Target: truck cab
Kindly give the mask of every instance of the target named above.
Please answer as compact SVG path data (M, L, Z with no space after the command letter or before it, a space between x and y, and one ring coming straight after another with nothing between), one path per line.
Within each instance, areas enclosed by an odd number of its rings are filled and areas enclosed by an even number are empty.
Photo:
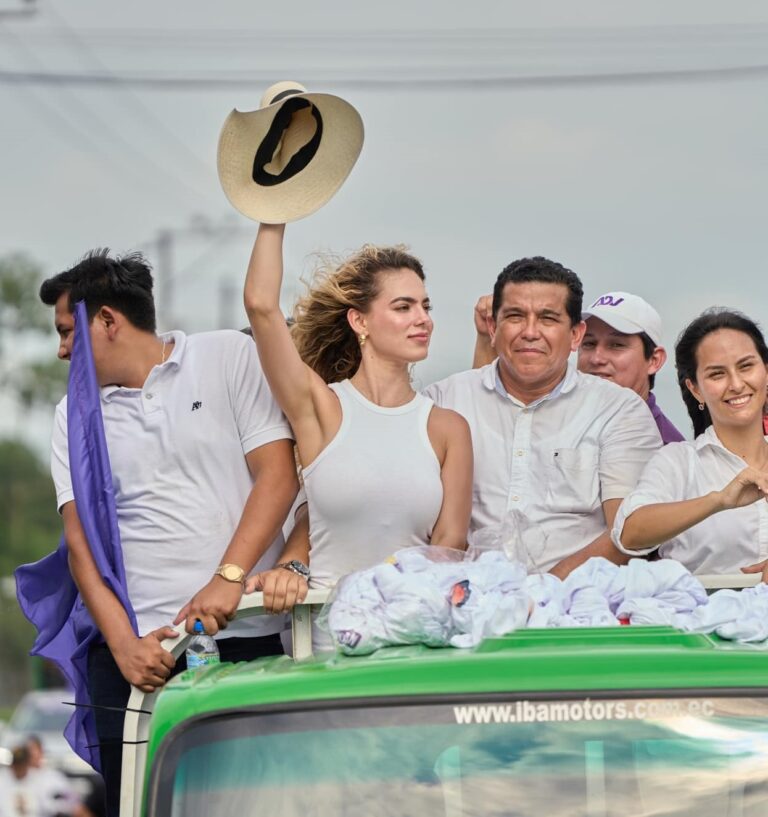
M292 817L349 815L479 817L658 815L697 817L764 817L768 812L768 651L663 627L614 627L518 631L467 650L416 646L387 648L365 657L317 656L295 661L286 656L181 673L157 696L151 716L135 713L147 739L134 766L134 801L124 798L122 815L245 817Z

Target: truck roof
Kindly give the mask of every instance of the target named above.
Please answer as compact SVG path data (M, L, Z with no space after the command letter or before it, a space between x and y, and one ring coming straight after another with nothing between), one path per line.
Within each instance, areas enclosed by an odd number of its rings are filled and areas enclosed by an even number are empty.
M296 663L284 656L235 665L223 664L198 672L185 672L168 685L156 702L150 748L152 752L170 729L183 721L220 713L286 705L292 707L303 702L380 698L503 693L602 692L656 690L705 691L768 687L768 651L724 641L715 636L683 633L671 627L623 627L517 631L504 637L487 640L472 650L415 646L383 649L369 656L353 657L334 655Z

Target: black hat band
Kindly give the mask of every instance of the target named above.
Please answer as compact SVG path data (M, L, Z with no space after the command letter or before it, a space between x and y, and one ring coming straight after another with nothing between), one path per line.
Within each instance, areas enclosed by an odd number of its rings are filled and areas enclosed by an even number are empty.
M269 129L257 149L254 160L252 176L254 182L262 186L274 186L291 178L303 170L313 159L319 147L322 138L323 124L319 110L306 98L288 98L275 115ZM316 128L314 135L289 161L279 174L272 174L264 168L273 160L274 153L290 123L293 114L308 107L311 109L311 114L315 120Z

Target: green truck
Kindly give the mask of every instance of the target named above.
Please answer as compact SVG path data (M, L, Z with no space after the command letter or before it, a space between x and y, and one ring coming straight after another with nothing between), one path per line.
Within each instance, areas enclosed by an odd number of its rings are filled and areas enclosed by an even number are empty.
M323 599L312 590L306 605L294 611L295 660L283 657L182 673L157 696L133 695L126 724L121 817L209 817L379 815L425 817L611 817L615 816L765 817L768 813L768 651L663 627L621 627L594 629L524 630L486 641L473 650L434 649L418 646L385 649L366 657L309 657L309 608ZM240 616L260 611L258 594L245 600Z

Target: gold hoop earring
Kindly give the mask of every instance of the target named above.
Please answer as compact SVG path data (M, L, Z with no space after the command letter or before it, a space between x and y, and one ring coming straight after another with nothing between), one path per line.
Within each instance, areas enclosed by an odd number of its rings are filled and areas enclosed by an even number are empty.
M363 333L362 333L358 336L360 348L362 349L363 348L365 344L367 339L367 335Z
M706 406L702 403L698 403L698 407L699 411L704 411L705 407Z

